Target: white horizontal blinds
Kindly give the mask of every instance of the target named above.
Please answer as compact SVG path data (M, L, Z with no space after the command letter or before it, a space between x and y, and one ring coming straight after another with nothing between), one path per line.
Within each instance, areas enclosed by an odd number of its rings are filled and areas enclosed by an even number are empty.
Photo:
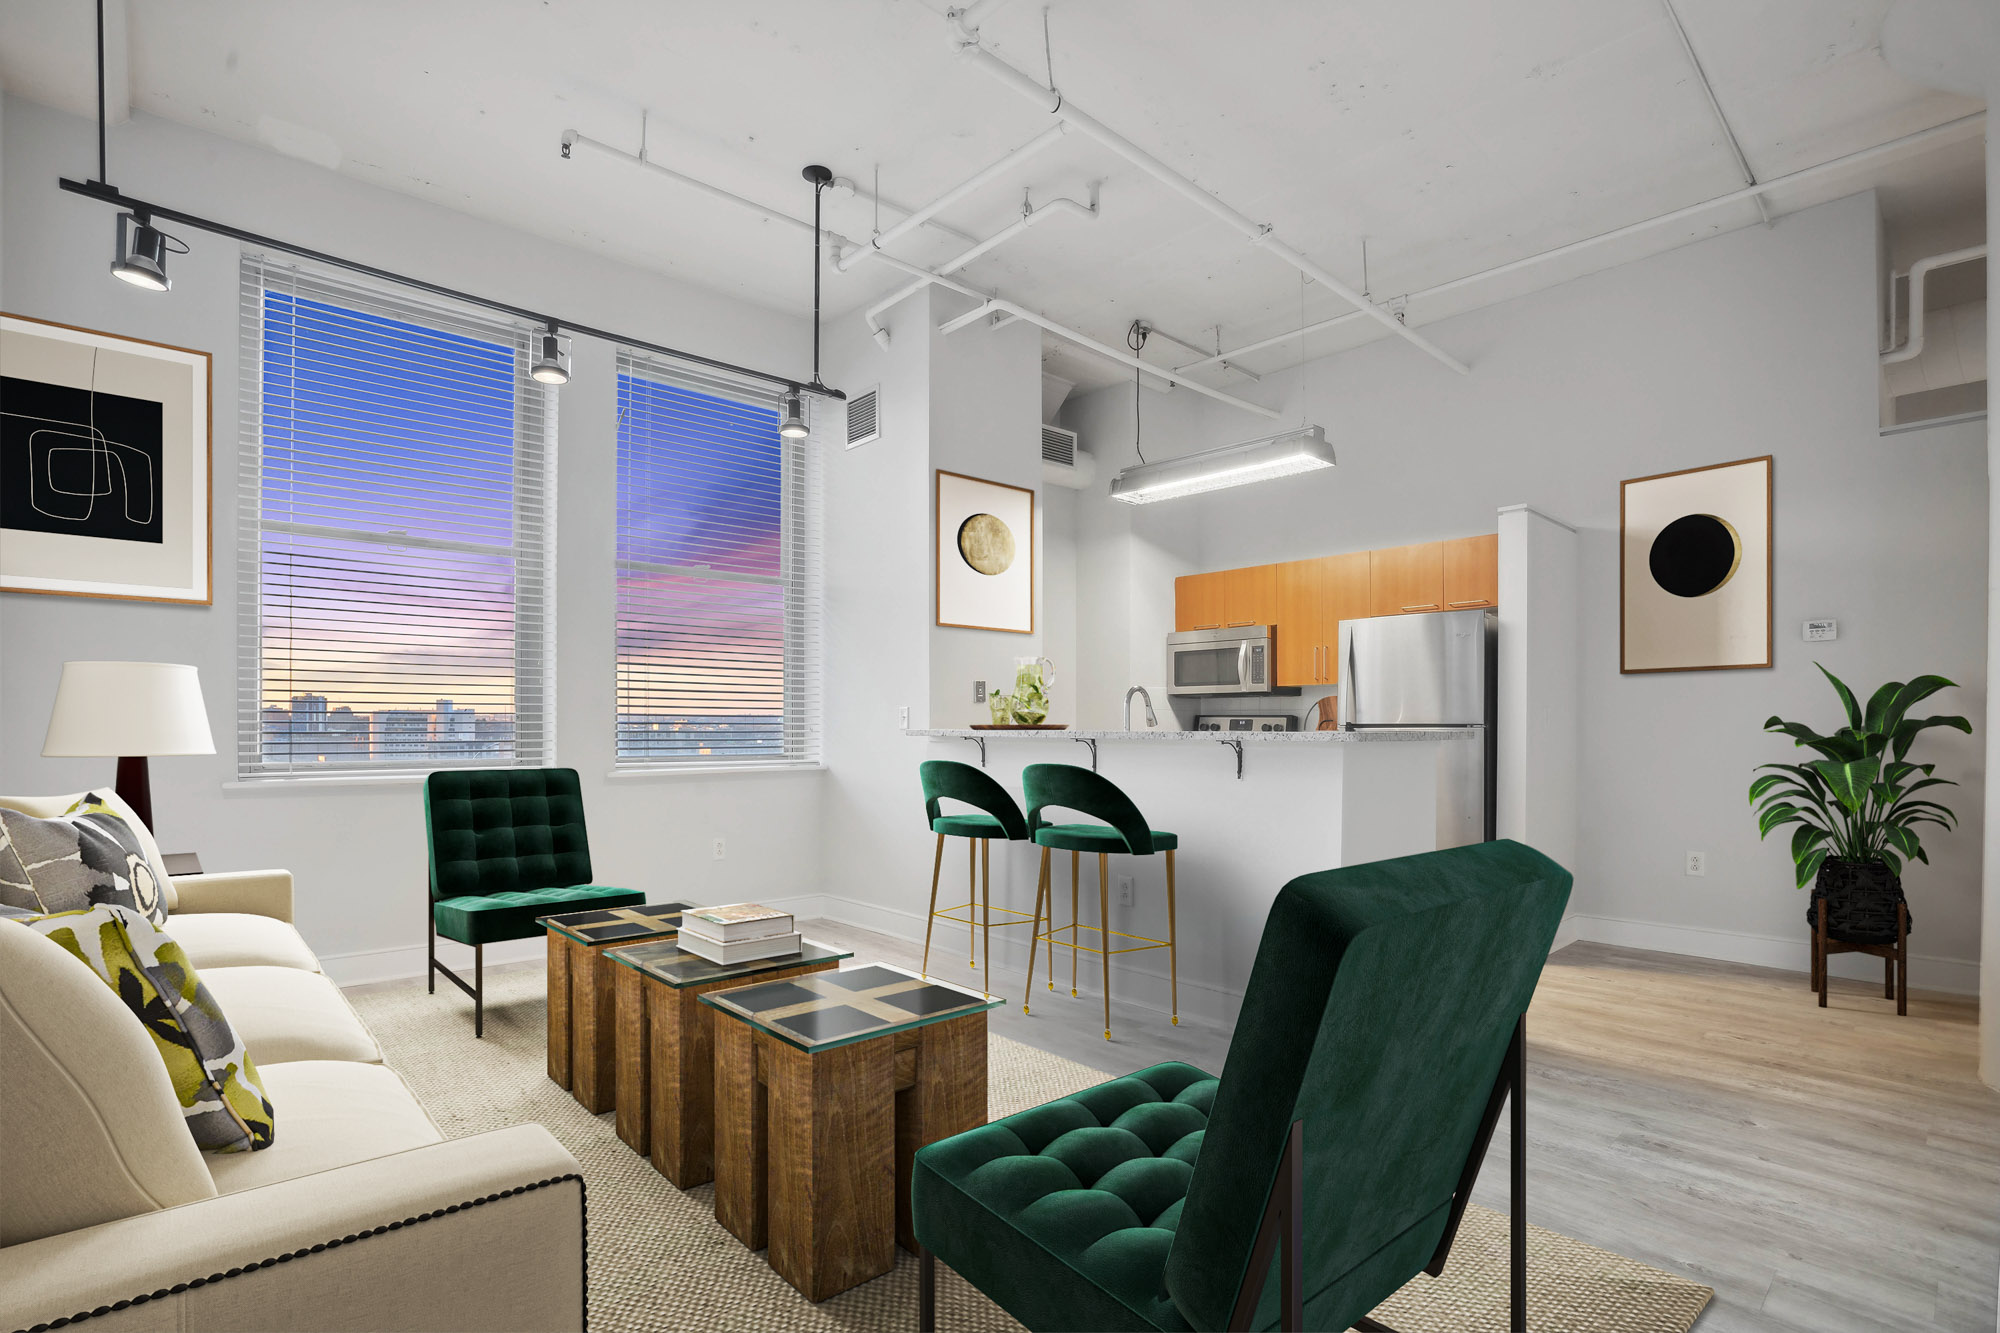
M240 494L239 770L246 775L544 763L553 752L550 663L553 395L528 377L529 327L410 299L248 256L242 286L244 425Z
M816 761L819 754L819 450L812 441L787 441L779 435L778 390L621 351L618 362L618 508L616 674L616 761L620 766L707 765Z

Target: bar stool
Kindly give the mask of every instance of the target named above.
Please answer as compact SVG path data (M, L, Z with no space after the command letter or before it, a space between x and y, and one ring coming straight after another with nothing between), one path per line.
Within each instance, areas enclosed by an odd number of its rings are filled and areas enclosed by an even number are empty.
M984 940L987 979L990 984L990 918L995 909L1007 917L1002 927L1034 923L1034 916L1008 907L993 908L990 901L990 844L993 839L1027 840L1027 823L1013 797L984 770L956 761L932 760L919 765L928 823L937 838L922 970L927 977L933 921L941 919L968 926L968 953L972 953L972 930L978 927ZM940 911L936 904L946 837L961 837L968 840L969 865L969 902ZM972 806L981 813L942 814L940 802L946 798ZM982 860L984 865L984 892L979 882ZM969 967L978 968L977 960L969 959Z
M1177 1025L1177 931L1175 921L1175 834L1152 829L1134 803L1112 782L1091 770L1071 765L1037 764L1024 769L1023 781L1028 804L1027 821L1034 841L1042 850L1028 977L1031 988L1036 944L1048 944L1049 988L1053 990L1053 954L1060 934L1067 932L1072 959L1071 996L1075 997L1078 952L1098 952L1102 963L1106 1041L1110 1039L1110 955L1165 947L1169 951L1172 1024ZM1108 856L1113 853L1149 855L1164 852L1169 935L1166 941L1109 929ZM1097 854L1101 916L1096 927L1082 926L1078 920L1080 857L1085 851ZM1054 927L1051 854L1057 849L1071 852L1072 908L1070 925ZM1056 824L1045 821L1042 812L1053 807L1073 811L1103 822L1082 824ZM1099 948L1081 947L1076 936L1080 929L1094 929L1100 936ZM1048 930L1041 930L1044 897L1048 902ZM1112 936L1135 942L1125 947L1111 948Z

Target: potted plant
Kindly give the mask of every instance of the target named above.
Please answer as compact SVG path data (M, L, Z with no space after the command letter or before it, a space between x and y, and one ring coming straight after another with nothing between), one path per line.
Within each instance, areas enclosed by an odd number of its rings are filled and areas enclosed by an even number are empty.
M1792 736L1796 746L1814 750L1821 757L1799 764L1764 763L1749 788L1749 800L1757 809L1761 839L1780 826L1798 825L1791 842L1798 888L1823 880L1832 868L1855 867L1877 881L1897 880L1903 865L1911 859L1929 862L1916 827L1927 823L1955 829L1956 817L1948 807L1917 793L1954 782L1934 776L1935 764L1909 762L1907 756L1916 737L1932 727L1949 727L1970 734L1973 726L1963 716L1908 717L1916 703L1955 683L1934 674L1882 685L1864 707L1842 681L1821 667L1843 704L1848 724L1830 735L1821 735L1805 725L1770 716L1763 730Z

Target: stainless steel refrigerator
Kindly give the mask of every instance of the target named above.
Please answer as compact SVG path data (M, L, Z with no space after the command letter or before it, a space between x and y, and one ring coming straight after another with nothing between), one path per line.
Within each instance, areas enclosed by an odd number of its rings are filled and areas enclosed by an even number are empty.
M1440 746L1438 846L1455 846L1495 838L1495 742L1497 613L1491 608L1343 620L1339 634L1339 710L1343 729L1396 728L1473 729L1478 738Z

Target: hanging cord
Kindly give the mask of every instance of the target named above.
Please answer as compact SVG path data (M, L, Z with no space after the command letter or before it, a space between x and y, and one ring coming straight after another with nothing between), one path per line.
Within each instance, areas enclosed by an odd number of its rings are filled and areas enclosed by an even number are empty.
M1135 367L1134 374L1134 445L1139 461L1142 465L1146 462L1141 445L1141 370ZM1129 327L1126 340L1128 346L1136 356L1143 350L1152 330L1136 318Z

